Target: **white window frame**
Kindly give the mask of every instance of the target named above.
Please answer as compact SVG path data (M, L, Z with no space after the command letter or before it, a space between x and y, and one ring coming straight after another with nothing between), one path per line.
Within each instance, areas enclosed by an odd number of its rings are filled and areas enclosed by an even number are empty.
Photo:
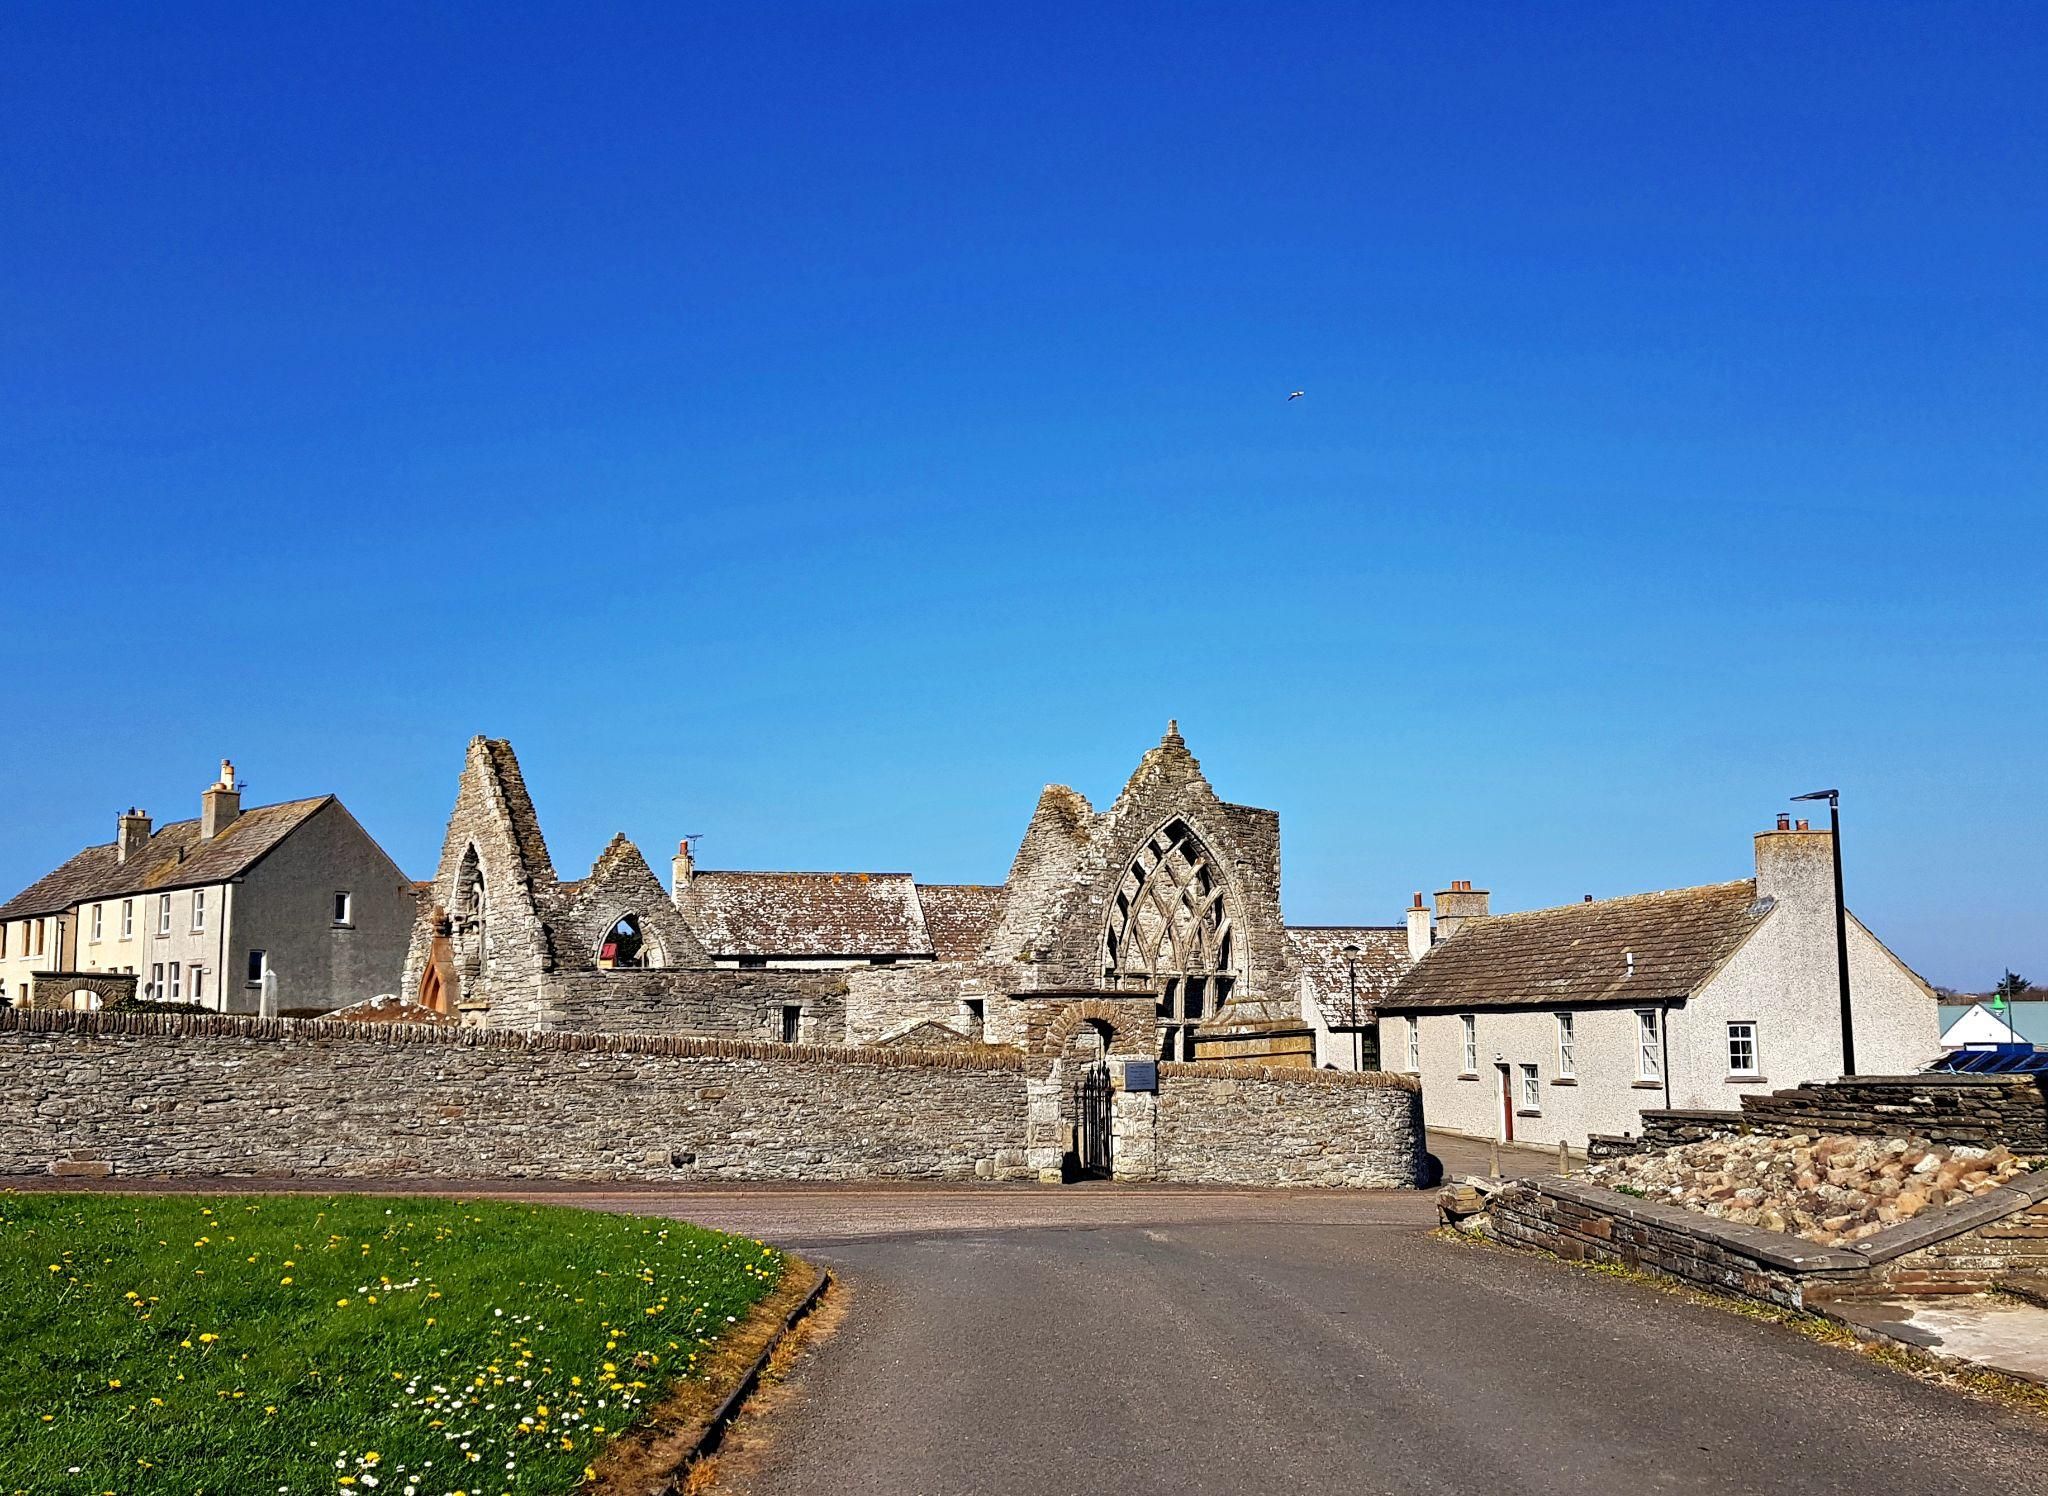
M1461 1025L1461 1075L1472 1076L1478 1073L1478 1050L1476 1034L1476 1014L1467 1013L1458 1015Z
M157 934L161 936L169 936L172 926L172 899L169 893L159 895Z
M352 893L347 890L335 890L333 896L333 925L338 928L352 927L353 921Z
M190 982L191 1000L195 1005L202 1004L204 991L204 970L201 966L193 965L190 969Z
M90 940L94 943L100 942L103 936L103 905L99 903L94 903L91 910Z
M173 962L167 965L168 996L165 1000L173 1002L182 1001L181 975L181 967L179 963Z
M206 927L205 888L193 889L193 903L191 929L194 933L203 933Z
M122 914L120 939L128 940L133 938L134 922L134 899L127 898L122 901Z
M1519 1110L1539 1113L1541 1109L1540 1071L1537 1064L1522 1061L1518 1066L1519 1078Z
M1411 1015L1407 1020L1407 1068L1410 1073L1420 1074L1419 1015Z
M162 1000L164 981L164 962L152 963L147 995L153 1000Z
M245 985L252 987L261 987L263 974L268 971L267 958L267 949L253 948L248 952L245 970L253 970L253 975L246 976Z
M1663 1078L1662 1059L1662 1016L1660 1010L1653 1008L1635 1009L1638 1028L1638 1080L1645 1082L1661 1082Z
M1726 1025L1728 1062L1729 1074L1748 1078L1761 1076L1760 1049L1758 1041L1758 1024L1753 1020L1731 1020ZM1746 1066L1737 1064L1737 1042L1746 1044L1749 1062Z
M1557 1076L1559 1080L1576 1079L1575 1032L1574 1014L1568 1011L1561 1011L1556 1014L1557 1040Z

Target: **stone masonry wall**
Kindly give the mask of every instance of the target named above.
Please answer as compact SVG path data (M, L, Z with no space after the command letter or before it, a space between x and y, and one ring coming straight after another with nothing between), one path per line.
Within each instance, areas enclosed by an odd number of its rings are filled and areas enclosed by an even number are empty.
M1025 1105L1021 1058L829 1048L714 1039L627 1037L154 1014L85 1014L0 1011L0 1173L339 1177L825 1180L1023 1176Z
M2040 1078L1928 1074L1902 1077L1858 1077L1791 1088L1765 1095L1743 1097L1741 1111L1646 1110L1639 1139L1595 1137L1588 1153L1595 1158L1661 1150L1731 1131L1921 1137L1938 1144L1988 1147L2002 1144L2021 1156L2048 1156L2048 1096Z
M1597 1185L1561 1179L1522 1181L1501 1188L1487 1204L1491 1235L1509 1245L1544 1249L1567 1259L1608 1262L1657 1272L1699 1286L1793 1308L1816 1308L1838 1299L1901 1294L1974 1293L2001 1286L2048 1287L2048 1175L2019 1180L1966 1202L1905 1222L1849 1246L1824 1247L1787 1234L1721 1220L1678 1205L1627 1196Z
M1412 1187L1421 1180L1425 1151L1421 1090L1409 1077L1384 1074L1321 1071L1247 1064L1161 1064L1154 1149L1158 1179L1181 1183L1371 1187Z
M556 973L545 981L551 999L545 1029L620 1035L691 1035L780 1041L784 1006L801 1008L799 1035L803 1043L836 1045L846 1042L844 972L820 971L646 968Z

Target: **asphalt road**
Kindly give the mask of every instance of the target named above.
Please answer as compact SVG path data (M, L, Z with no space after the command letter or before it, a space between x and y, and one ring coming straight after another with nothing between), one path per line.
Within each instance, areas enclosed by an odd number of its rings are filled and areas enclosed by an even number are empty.
M899 1192L894 1230L819 1194L815 1232L782 1230L780 1240L840 1273L847 1291L840 1323L799 1359L785 1388L737 1428L714 1488L731 1496L1078 1492L1511 1493L1771 1492L1862 1495L2040 1491L2048 1463L2048 1420L1977 1402L1787 1331L1543 1260L1428 1239L1418 1197L1201 1195L1162 1191L1056 1195L1014 1192L1019 1225L1001 1225L1002 1207L978 1199L966 1225L953 1198ZM1045 1209L1070 1209L1082 1221L1101 1203L1145 1203L1148 1220L1048 1227Z

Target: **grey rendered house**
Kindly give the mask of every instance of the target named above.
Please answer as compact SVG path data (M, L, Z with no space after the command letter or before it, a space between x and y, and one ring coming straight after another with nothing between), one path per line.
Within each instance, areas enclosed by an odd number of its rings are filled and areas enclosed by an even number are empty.
M417 905L411 883L336 797L329 795L243 809L232 765L224 761L220 779L202 793L200 817L158 826L136 809L119 815L115 840L85 848L0 907L0 988L11 1005L84 1003L89 989L66 978L130 975L137 995L234 1014L259 1011L265 972L275 977L279 1010L326 1010L397 988Z
M1841 1075L1842 1051L1830 834L1781 820L1777 829L1756 834L1754 878L1496 916L1487 913L1487 894L1459 884L1439 899L1437 939L1380 1002L1383 1065L1420 1076L1430 1126L1470 1136L1582 1148L1590 1135L1639 1132L1643 1109L1735 1110L1741 1097ZM1847 917L1855 1055L1862 1074L1916 1073L1939 1053L1936 994L1851 914Z

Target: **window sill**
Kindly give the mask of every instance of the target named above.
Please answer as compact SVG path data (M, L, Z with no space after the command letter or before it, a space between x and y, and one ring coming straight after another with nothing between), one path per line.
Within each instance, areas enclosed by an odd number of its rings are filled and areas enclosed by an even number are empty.
M1632 1083L1632 1089L1640 1089L1661 1091L1664 1087L1664 1082L1660 1080L1644 1080L1640 1079Z
M1456 1078L1462 1081L1475 1081L1479 1079L1479 1074L1475 1071L1460 1071Z
M1572 1076L1558 1076L1548 1083L1554 1086L1576 1087L1576 1078Z
M1529 1118L1540 1118L1542 1114L1541 1109L1518 1108L1515 1113L1516 1117Z
M1767 1077L1754 1073L1731 1073L1724 1077L1726 1084L1759 1085L1769 1083Z
M353 930L355 927L352 922L335 922L330 928L337 931L348 930Z

